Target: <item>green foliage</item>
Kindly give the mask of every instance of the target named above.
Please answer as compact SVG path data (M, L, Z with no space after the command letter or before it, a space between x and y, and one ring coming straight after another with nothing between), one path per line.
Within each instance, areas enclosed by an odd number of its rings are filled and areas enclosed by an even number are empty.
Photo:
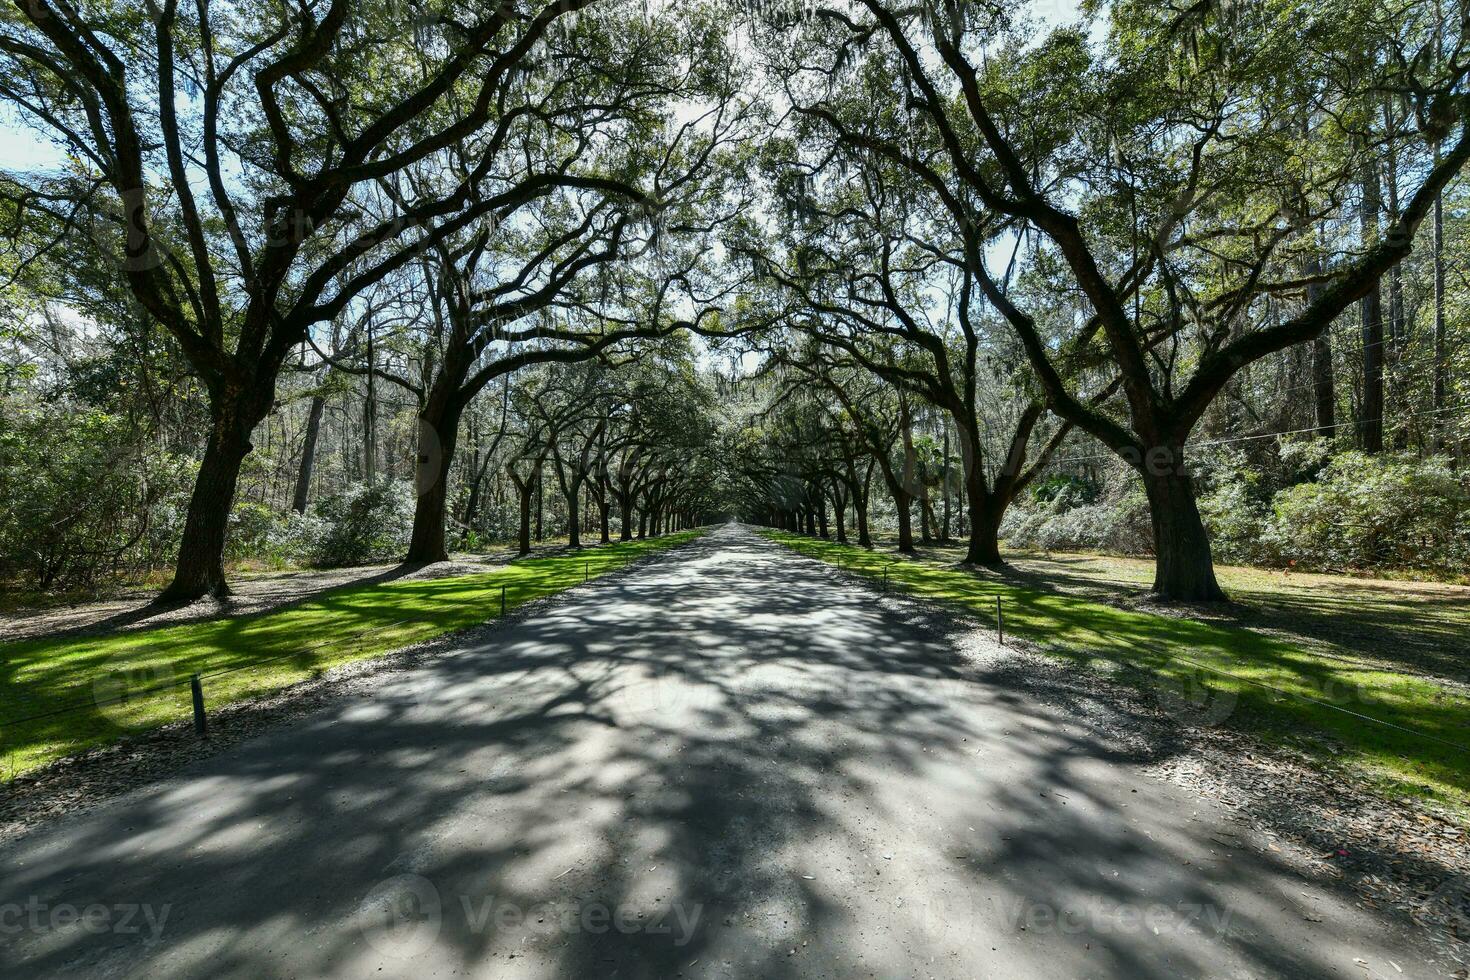
M1152 552L1152 534L1147 502L1140 488L1120 497L1069 506L1070 495L1061 495L1045 508L1027 510L1015 507L1007 516L1001 535L1014 547L1033 548L1049 551L1097 551L1126 554L1148 554Z
M414 506L412 488L408 484L383 481L371 484L357 484L318 503L314 511L322 525L319 536L310 545L311 563L324 567L350 566L401 558L411 536Z
M331 530L327 522L315 514L301 514L291 511L282 514L267 505L251 502L237 504L232 512L226 546L226 558L237 561L251 560L277 567L313 562L320 546Z
M1470 565L1470 480L1452 470L1446 457L1419 458L1408 454L1371 455L1346 451L1335 456L1315 481L1287 488L1276 495L1263 539L1263 557L1304 568L1327 570L1400 569L1438 573L1463 573Z
M144 443L124 420L95 409L74 410L60 405L28 408L9 406L0 419L0 578L20 578L44 590L92 586L121 569L148 568L166 557L192 472L189 463Z
M1095 481L1083 477L1067 474L1058 474L1039 480L1032 486L1031 495L1034 501L1040 503L1051 503L1061 498L1065 499L1070 506L1093 503L1100 497L1101 489Z
M1007 513L1000 535L1013 547L1034 548L1049 551L1097 551L1125 554L1147 554L1152 552L1152 534L1148 505L1141 485L1131 473L1115 466L1104 485L1085 477L1066 475L1054 476L1038 484L1033 491L1033 506L1027 507L1014 505Z

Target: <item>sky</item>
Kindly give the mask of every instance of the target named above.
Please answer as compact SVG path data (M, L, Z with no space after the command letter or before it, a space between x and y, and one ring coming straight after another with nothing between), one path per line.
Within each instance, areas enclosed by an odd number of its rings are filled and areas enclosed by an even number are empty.
M64 158L59 149L39 136L31 129L22 123L17 112L9 106L0 107L0 170L11 171L31 171L49 169L60 165Z

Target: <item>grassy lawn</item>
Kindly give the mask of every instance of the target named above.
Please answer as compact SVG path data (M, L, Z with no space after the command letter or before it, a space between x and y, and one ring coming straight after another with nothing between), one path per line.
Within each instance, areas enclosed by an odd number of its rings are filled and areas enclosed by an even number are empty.
M1182 719L1223 723L1339 764L1389 794L1415 796L1442 805L1463 822L1470 817L1470 750L1470 698L1434 678L1356 657L1337 656L1275 632L1228 621L1190 619L1117 606L1030 583L1029 576L1045 569L1020 570L1020 580L955 568L941 558L903 560L897 555L777 532L767 536L801 553L877 579L886 575L891 587L951 603L993 623L997 596L1002 600L1007 636L1018 636L1045 652L1110 673L1131 683L1155 686ZM1307 611L1315 589L1308 587L1290 597L1298 615L1297 631L1312 632L1311 616L1327 620L1339 615L1340 596L1326 596L1312 614ZM1225 588L1239 585L1226 575Z
M280 611L94 637L31 640L0 645L0 773L6 778L135 732L191 717L189 675L201 673L207 708L277 690L333 666L378 655L498 617L503 586L508 609L563 590L652 553L693 539L701 532L688 532L518 561L484 574L345 586ZM64 709L65 713L24 723L17 721ZM176 681L184 682L160 691L149 690Z
M1201 614L1213 622L1243 626L1276 636L1326 656L1470 685L1470 586L1296 572L1222 565L1215 570L1233 605ZM1020 584L1114 604L1135 605L1153 580L1153 560L1100 555L1012 551L1005 554L1011 570L1006 577ZM963 558L963 547L946 546L922 549L920 556L955 564Z

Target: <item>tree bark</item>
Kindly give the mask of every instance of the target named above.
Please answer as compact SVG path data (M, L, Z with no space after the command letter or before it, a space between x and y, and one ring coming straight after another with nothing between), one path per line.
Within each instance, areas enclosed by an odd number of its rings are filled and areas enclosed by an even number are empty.
M538 544L543 542L544 538L544 487L539 466L535 478L536 509L535 522L535 539Z
M325 396L320 395L312 396L302 449L302 454L293 497L293 510L300 514L304 514L308 505L311 480L314 468L315 453L326 402Z
M898 551L907 554L915 553L915 546L913 541L911 507L911 497L906 491L900 490L895 494L895 505L897 510L898 526Z
M514 481L518 492L519 508L518 541L518 555L525 556L531 552L531 499L534 487L534 478L523 483L518 480Z
M632 519L633 507L630 495L623 495L620 499L620 524L619 541L628 541L632 539L633 533L633 524Z
M518 554L522 556L529 554L531 549L533 497L540 491L544 455L531 459L532 467L524 477L515 469L514 465L508 465L506 471L517 492L519 512L518 533Z
M1375 279L1373 286L1360 302L1363 351L1362 355L1363 391L1360 407L1359 427L1363 450L1368 453L1379 453L1383 450L1384 380L1383 374L1384 336L1383 307L1381 280ZM1361 228L1365 245L1376 243L1378 236L1378 223L1381 204L1379 177L1375 163L1370 160L1365 166L1362 185L1363 195L1361 218Z
M572 488L565 496L568 512L569 544L570 548L582 548L580 533L578 498L580 487L574 482Z
M1447 381L1446 357L1445 298L1444 226L1442 194L1437 194L1434 201L1432 232L1433 300L1433 379L1432 408L1437 414L1433 416L1431 430L1434 434L1432 445L1435 450L1443 448L1445 427L1442 415L1446 405ZM1435 156L1437 164L1439 157L1439 148L1436 144Z
M846 527L846 510L848 499L848 494L842 491L838 485L840 481L834 479L832 491L836 538L837 543L848 544L848 539Z
M1144 474L1145 488L1149 502L1155 544L1156 570L1152 593L1167 601L1203 602L1222 601L1226 598L1215 577L1210 542L1198 510L1192 479L1181 467L1164 473ZM1182 447L1175 447L1174 459L1183 460Z
M1312 368L1315 416L1316 438L1332 438L1336 431L1336 395L1330 331L1324 330L1312 341ZM1321 291L1321 286L1314 283L1307 286L1305 303L1309 306L1316 301ZM1319 276L1323 270L1320 258L1314 257L1305 268L1309 277Z
M1004 563L1000 553L998 538L999 527L1009 501L1000 502L986 489L986 481L981 474L974 472L981 465L978 453L973 453L973 460L967 460L966 489L970 531L965 562L993 568L1001 567Z
M1330 334L1324 331L1313 341L1312 354L1313 388L1314 388L1316 437L1331 438L1336 432L1335 405L1335 386Z
M214 398L215 417L191 495L173 580L157 599L161 603L187 602L208 595L223 597L231 594L223 570L223 557L231 509L243 460L251 450L250 433L265 413L243 404L246 399L221 396Z
M1000 553L998 535L1005 514L1016 495L1029 480L1031 474L1023 472L1030 438L1044 411L1039 403L1032 403L1022 414L1013 430L1004 465L992 484L983 471L983 454L979 451L980 425L972 411L963 415L951 412L960 446L960 458L969 528L965 562L995 568L1005 565ZM1043 460L1055 445L1041 451Z
M905 553L915 553L912 531L911 503L914 498L914 471L915 455L912 443L912 429L907 397L900 388L899 401L899 424L902 443L903 459L900 488L894 493L899 523L899 538L898 551Z
M447 560L446 538L448 478L453 457L463 406L445 391L434 391L419 414L418 455L415 468L415 487L417 498L411 539L405 562L412 564L427 564Z
M949 419L946 414L944 421L943 439L942 474L943 513L940 531L940 540L947 543L951 538L950 433Z

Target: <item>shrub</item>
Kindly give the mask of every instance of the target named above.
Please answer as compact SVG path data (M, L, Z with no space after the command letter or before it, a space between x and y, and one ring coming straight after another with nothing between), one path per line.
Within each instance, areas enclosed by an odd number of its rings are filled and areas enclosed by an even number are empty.
M1217 450L1213 453L1202 454L1194 470L1200 512L1211 538L1213 554L1217 560L1232 563L1256 563L1267 559L1262 544L1264 528L1270 513L1270 485L1264 474L1249 463L1244 454L1237 450Z
M324 534L325 524L319 517L288 511L282 514L260 503L246 502L237 505L232 512L226 547L227 558L236 559L253 559L279 565L312 561Z
M1125 554L1152 554L1152 528L1146 499L1140 484L1126 483L1092 502L1086 499L1098 492L1094 486L1078 481L1058 487L1048 500L1032 508L1013 507L1008 513L1000 533L1014 547L1060 550L1104 551Z
M322 524L311 545L311 559L314 564L325 567L349 566L401 558L411 537L414 501L409 484L383 481L370 484L355 484L342 492L321 500L315 507L316 517Z
M1031 490L1031 499L1038 503L1049 503L1058 502L1063 509L1085 504L1095 503L1101 495L1102 489L1095 481L1077 475L1063 474L1048 477L1035 483Z
M188 494L191 465L150 445L124 420L98 410L77 410L62 406L8 407L0 416L0 575L20 578L43 590L90 587L104 577L147 567L162 553L171 552L176 538L176 515Z
M1315 481L1290 487L1276 495L1263 542L1274 560L1319 570L1404 569L1462 574L1470 564L1470 485L1450 468L1450 461L1443 457L1418 458L1405 453L1371 456L1358 452L1343 452L1332 458Z

